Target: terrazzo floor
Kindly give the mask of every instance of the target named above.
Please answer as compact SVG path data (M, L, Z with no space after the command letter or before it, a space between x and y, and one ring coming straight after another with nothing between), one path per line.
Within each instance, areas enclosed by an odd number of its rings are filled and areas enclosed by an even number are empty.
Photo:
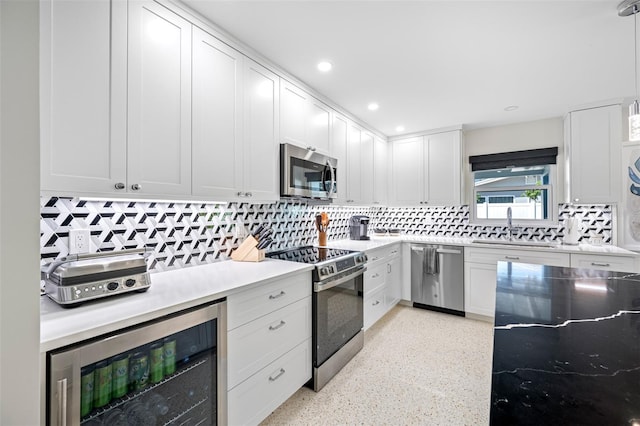
M365 347L317 394L305 386L263 421L262 425L486 425L489 421L493 329L492 324L465 318L398 305L365 333Z

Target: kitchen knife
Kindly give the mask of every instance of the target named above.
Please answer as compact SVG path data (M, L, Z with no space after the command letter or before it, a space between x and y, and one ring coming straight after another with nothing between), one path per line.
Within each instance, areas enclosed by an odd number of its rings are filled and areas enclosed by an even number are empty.
M259 249L263 249L268 247L273 241L273 239L271 238L265 238L267 239L263 239L258 245L257 248Z
M264 224L260 224L257 229L252 233L252 236L257 239L259 238L261 232L264 230L265 226Z
M272 228L267 228L267 229L263 231L260 235L260 240L262 240L268 238L273 232Z

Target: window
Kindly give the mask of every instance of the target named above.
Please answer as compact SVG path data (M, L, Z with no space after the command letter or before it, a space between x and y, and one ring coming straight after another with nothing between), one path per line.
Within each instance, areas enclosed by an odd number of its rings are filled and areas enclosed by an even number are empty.
M507 210L511 208L513 221L525 222L534 224L555 222L556 214L553 202L556 167L557 148L550 149L525 151L470 157L473 174L473 204L471 210L472 221L479 223L501 223L507 219Z

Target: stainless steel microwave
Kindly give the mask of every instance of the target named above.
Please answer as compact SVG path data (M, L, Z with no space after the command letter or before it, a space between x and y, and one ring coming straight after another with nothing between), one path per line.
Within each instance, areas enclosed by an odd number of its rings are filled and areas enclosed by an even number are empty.
M311 149L302 148L289 144L280 144L280 164L281 170L280 177L281 197L309 198L324 199L328 200L336 198L337 184L336 180L337 172L337 159L320 154Z

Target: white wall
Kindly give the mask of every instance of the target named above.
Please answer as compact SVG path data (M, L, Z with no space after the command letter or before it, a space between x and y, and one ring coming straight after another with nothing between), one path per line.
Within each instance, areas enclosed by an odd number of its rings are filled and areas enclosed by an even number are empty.
M38 74L39 4L37 0L0 0L0 425L40 425L39 290L39 94Z
M564 140L563 117L485 128L465 131L464 136L463 178L465 179L466 199L468 203L474 186L470 185L471 174L468 156L514 151L553 147L558 147L557 182L555 194L556 204L564 200Z

